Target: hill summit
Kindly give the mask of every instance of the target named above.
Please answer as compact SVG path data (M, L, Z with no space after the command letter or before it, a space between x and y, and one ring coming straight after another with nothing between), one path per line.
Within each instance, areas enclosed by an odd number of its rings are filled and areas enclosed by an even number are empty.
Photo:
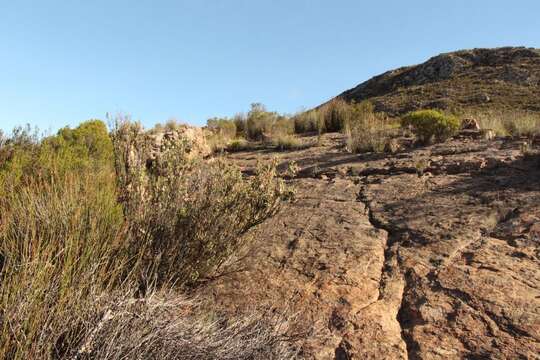
M383 73L337 96L347 101L359 101L368 99L373 102L377 110L396 115L421 108L455 109L472 108L508 108L540 112L540 49L520 47L504 47L500 48L464 50L440 54L419 65L403 67Z

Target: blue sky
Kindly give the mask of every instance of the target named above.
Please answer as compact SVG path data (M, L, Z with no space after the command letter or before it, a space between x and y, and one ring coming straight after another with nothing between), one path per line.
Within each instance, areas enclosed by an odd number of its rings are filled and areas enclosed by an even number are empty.
M438 53L466 48L517 45L540 47L540 1L455 0L451 1L389 0L370 1L322 0L195 0L188 1L138 0L48 1L0 0L0 129L10 130L13 126L28 123L50 131L91 118L104 118L106 113L128 113L148 126L172 117L193 124L203 125L208 117L229 115L247 110L251 102L262 102L271 110L290 112L314 106L375 75L393 68L421 62Z

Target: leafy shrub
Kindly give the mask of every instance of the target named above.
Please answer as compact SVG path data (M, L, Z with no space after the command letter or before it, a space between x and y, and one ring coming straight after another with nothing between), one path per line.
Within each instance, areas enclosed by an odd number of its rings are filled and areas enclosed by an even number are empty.
M345 133L347 137L347 149L351 152L355 153L368 152L383 152L389 148L391 138L390 133L389 124L385 117L379 114L375 113L373 105L368 101L364 101L360 103L353 102L349 106L347 120L345 124Z
M454 116L444 114L436 110L419 110L410 113L403 117L402 122L402 126L410 126L420 142L424 143L428 143L434 140L439 141L444 141L456 133L460 125L459 119Z
M112 172L112 144L105 124L99 120L89 120L72 129L66 127L58 131L57 135L42 138L37 131L32 129L28 126L15 128L11 136L5 140L0 149L0 196L2 189L2 183L13 186L32 178L39 176L43 178L75 171L80 171L91 169L95 171L104 166L108 166Z
M187 159L181 144L164 150L159 157L149 162L150 150L145 148L144 132L135 124L121 124L114 133L117 175L126 217L129 221L130 235L129 250L144 269L145 277L142 281L146 283L173 281L179 284L195 281L219 269L226 259L244 244L242 234L277 211L280 201L286 194L283 182L275 180L276 166L261 166L254 177L244 180L238 168L219 160L208 162Z

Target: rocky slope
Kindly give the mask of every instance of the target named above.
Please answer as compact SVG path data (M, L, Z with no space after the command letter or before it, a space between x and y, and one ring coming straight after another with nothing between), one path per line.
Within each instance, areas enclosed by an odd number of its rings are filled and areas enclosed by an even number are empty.
M540 165L537 144L534 155L520 151L522 143L516 140L474 140L464 135L442 144L409 150L393 155L354 155L343 152L341 135L325 134L321 146L290 152L274 153L263 150L233 154L228 157L249 173L258 161L267 161L278 155L283 172L293 159L301 170L289 182L297 190L297 200L285 206L277 216L263 223L247 236L255 236L256 246L243 263L244 267L208 283L203 290L214 308L224 312L244 312L259 307L294 315L299 331L303 332L300 359L540 359Z
M420 108L481 108L485 107L518 109L533 111L540 111L540 50L520 47L509 47L505 48L465 50L438 55L419 65L399 68L377 76L337 96L348 101L369 99L375 104L377 109L394 115Z

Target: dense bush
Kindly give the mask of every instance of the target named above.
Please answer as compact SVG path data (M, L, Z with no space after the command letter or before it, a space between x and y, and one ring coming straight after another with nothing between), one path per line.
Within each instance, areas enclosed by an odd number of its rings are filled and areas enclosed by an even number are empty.
M6 181L0 184L0 256L3 260L0 276L0 358L19 359L67 358L73 354L83 337L91 331L101 312L99 297L118 280L118 267L126 260L115 249L114 244L121 240L122 210L117 202L112 165L109 143L101 141L101 125L95 123L88 126L84 124L72 131L64 129L58 135L41 141L21 142L19 134L9 140L10 150L14 155L2 165L4 169L0 174L5 179L13 180L11 168L21 169L17 181ZM79 154L82 158L76 159L74 154Z
M209 144L213 152L219 152L224 150L228 145L237 135L237 130L235 121L227 118L212 118L207 120L207 128L209 131L206 137Z
M112 172L112 143L105 124L99 120L91 120L82 123L74 129L66 128L60 129L56 135L43 138L38 131L27 126L15 128L11 136L4 141L3 145L0 145L0 192L7 189L2 184L12 187L22 182L33 179L37 176L42 178L65 174L73 171L96 170L104 166L108 166Z
M409 113L402 118L402 126L411 127L420 142L425 143L429 143L433 141L444 141L456 133L460 125L459 119L457 117L450 115L446 115L436 110L420 110Z
M247 122L245 115L242 113L238 113L233 117L232 121L234 122L236 129L236 136L239 137L245 138L246 136L246 130L247 126L246 122Z

